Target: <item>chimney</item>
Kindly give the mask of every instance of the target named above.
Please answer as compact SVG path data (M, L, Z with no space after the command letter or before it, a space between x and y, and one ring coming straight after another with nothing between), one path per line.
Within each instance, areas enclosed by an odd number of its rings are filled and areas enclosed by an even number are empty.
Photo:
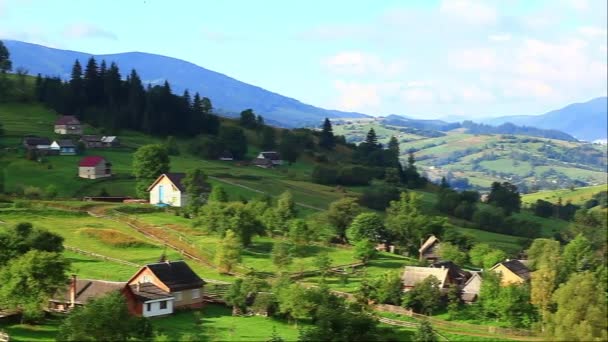
M72 277L70 285L70 306L72 309L75 305L76 292L77 282L77 278L76 274L72 274Z

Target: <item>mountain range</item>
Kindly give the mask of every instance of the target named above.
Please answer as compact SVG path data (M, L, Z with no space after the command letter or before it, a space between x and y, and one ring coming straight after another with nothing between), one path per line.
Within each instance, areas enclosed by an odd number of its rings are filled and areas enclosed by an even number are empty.
M161 84L166 80L170 83L173 91L179 94L187 89L192 93L196 92L211 99L213 105L221 115L236 116L242 110L250 108L265 118L267 122L286 127L293 127L305 125L319 125L325 117L334 118L347 117L351 118L367 116L360 113L338 111L319 108L238 80L217 72L212 71L183 60L149 53L134 52L100 55L52 48L30 43L6 39L3 44L9 49L14 70L20 67L27 70L30 75L40 74L60 77L65 80L69 78L73 64L77 58L84 65L92 55L99 63L103 58L107 63L115 62L119 67L124 78L133 69L137 70L144 83Z
M535 116L531 115L505 116L480 120L484 123L492 125L498 125L509 122L517 125L530 126L540 128L557 130L565 132L581 140L591 141L607 139L608 121L608 97L599 97L586 102L571 104L563 108L540 115Z
M365 114L319 108L238 80L183 60L160 55L138 52L98 55L81 52L57 49L14 40L3 41L10 52L14 69L21 67L27 70L30 75L40 74L69 78L74 61L78 59L83 65L92 55L99 61L103 59L108 63L116 62L124 77L132 69L136 69L144 83L160 84L168 79L174 92L180 93L187 89L192 93L198 92L202 95L210 98L218 114L228 116L237 116L240 111L250 108L265 118L268 123L285 127L318 126L324 118L352 118L369 117ZM497 126L506 123L511 123L522 126L530 126L543 129L563 131L579 139L588 141L603 140L607 138L608 97L600 97L584 103L577 103L540 115L518 115L489 118L474 121ZM451 122L432 120L417 120L402 116L391 115L392 119L404 124L403 120L419 129L435 129L439 126L451 125ZM466 117L459 117L458 121L466 120Z

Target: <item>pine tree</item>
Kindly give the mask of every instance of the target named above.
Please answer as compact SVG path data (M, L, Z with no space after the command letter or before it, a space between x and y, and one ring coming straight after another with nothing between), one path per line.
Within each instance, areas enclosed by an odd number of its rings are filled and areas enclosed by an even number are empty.
M376 134L374 129L372 128L371 127L366 136L365 143L370 147L377 147L378 145L377 135Z
M319 138L319 146L323 148L328 150L332 150L335 146L335 137L334 137L332 125L329 119L325 117L325 120L323 124L322 131Z
M272 127L266 126L265 126L262 131L262 149L267 150L271 150L275 148L276 146L276 142L275 131Z
M220 243L216 252L215 261L221 272L230 273L236 265L241 259L241 254L240 252L242 248L238 238L232 230L227 230L224 237Z
M99 76L99 72L97 63L93 56L88 61L85 69L84 76L84 87L86 98L86 106L95 106L100 104L100 100L102 92L101 81Z
M84 83L83 79L82 68L79 61L76 60L72 68L71 77L69 83L70 87L71 99L71 110L77 117L82 118L82 114L84 107L85 98L84 87Z
M10 71L12 70L12 63L10 57L10 53L2 41L0 39L0 72L1 74L5 74Z

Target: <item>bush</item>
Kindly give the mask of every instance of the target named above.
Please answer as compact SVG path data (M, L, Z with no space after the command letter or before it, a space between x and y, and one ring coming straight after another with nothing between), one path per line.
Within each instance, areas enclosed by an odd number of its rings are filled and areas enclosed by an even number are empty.
M386 186L376 186L365 190L362 195L359 201L360 204L369 208L378 210L382 210L386 209L389 205L391 201L399 199L400 193L396 187Z
M338 170L334 168L318 165L313 169L312 176L312 180L314 183L328 185L332 185L337 184Z
M29 199L38 199L42 197L42 191L40 188L32 186L28 186L24 188L24 196Z
M120 206L115 208L116 211L127 214L139 214L150 213L159 212L163 210L162 208L145 205L143 206L128 206L124 205L126 206Z

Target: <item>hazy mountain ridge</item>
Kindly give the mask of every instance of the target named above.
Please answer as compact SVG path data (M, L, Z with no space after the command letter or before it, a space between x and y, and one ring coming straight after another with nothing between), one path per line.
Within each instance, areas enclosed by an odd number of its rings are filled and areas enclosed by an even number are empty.
M505 116L485 119L480 121L487 124L497 125L509 122L518 125L532 126L537 128L550 129L562 131L572 135L578 139L592 141L602 139L606 139L608 135L608 97L599 97L583 103L579 103L571 104L560 109L554 110L538 116L530 115Z
M210 98L218 113L233 116L246 108L253 108L255 112L262 115L270 122L289 127L322 122L322 118L355 117L365 117L365 114L325 109L306 104L294 99L240 81L220 73L212 71L183 60L154 54L138 52L98 55L74 51L62 50L18 41L8 40L4 43L10 51L14 69L23 67L32 75L40 74L58 76L64 79L68 79L74 62L78 58L83 66L91 55L99 61L104 58L107 63L116 62L124 78L132 69L136 69L142 79L146 83L158 84L168 80L174 92L179 93L188 88L191 93L198 92L202 95Z

